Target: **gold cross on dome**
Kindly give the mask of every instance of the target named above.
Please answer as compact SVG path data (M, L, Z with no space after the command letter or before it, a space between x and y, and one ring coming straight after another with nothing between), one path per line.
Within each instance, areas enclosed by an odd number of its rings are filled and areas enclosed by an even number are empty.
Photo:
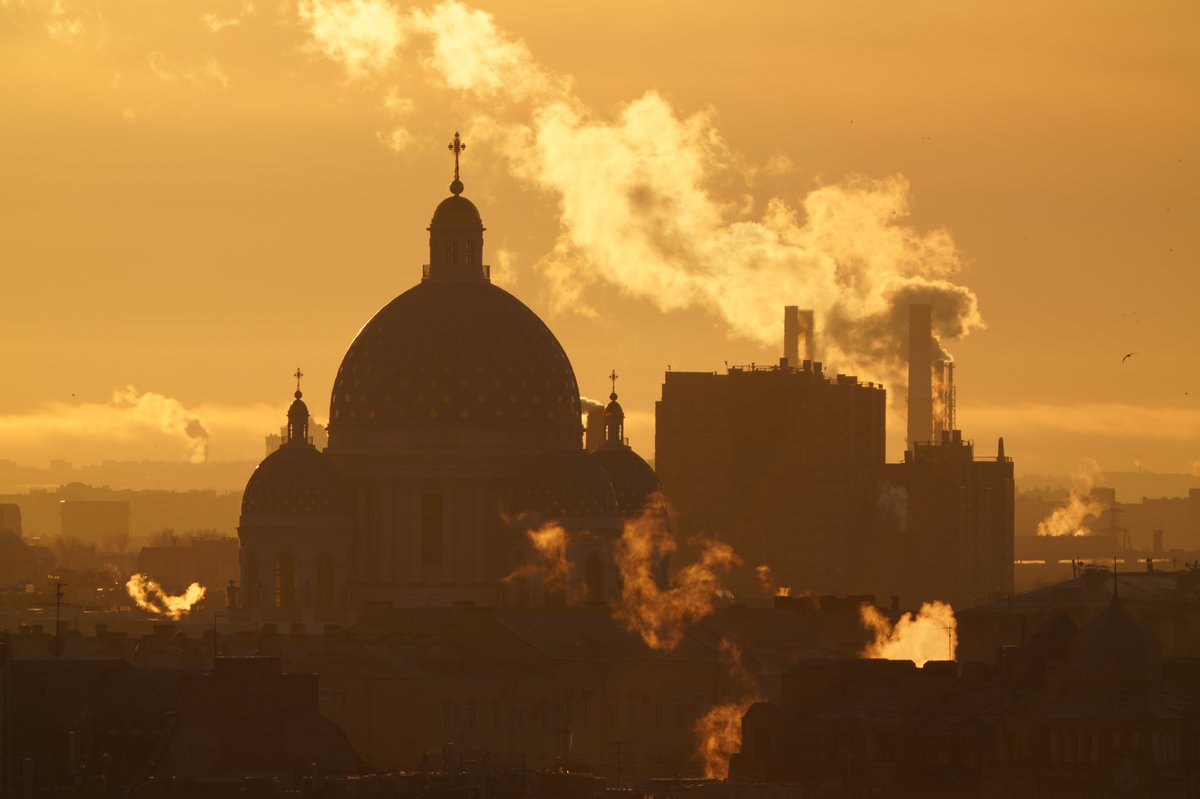
M454 153L455 162L454 179L459 181L459 157L461 152L466 149L466 144L461 141L459 132L455 131L453 142L448 145L448 149Z
M615 383L619 376L614 369L609 376L609 377L612 382L612 391L615 395Z
M297 379L297 391L301 390L300 389L300 380L304 375L299 366L293 376Z

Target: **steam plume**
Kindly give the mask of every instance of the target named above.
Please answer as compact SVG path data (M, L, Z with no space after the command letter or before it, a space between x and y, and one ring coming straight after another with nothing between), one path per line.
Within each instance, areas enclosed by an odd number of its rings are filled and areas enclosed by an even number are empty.
M778 338L778 310L784 298L815 309L823 360L838 362L838 368L902 385L909 303L931 303L935 335L942 339L960 337L984 325L973 291L952 281L963 265L953 241L944 229L920 231L906 223L910 210L909 184L902 175L874 178L853 175L840 183L821 185L801 197L769 197L762 204L730 203L721 196L746 195L754 169L725 144L712 109L686 114L653 90L606 115L589 108L573 91L569 77L554 74L535 59L525 44L499 27L491 14L451 0L403 16L381 0L315 1L301 5L301 17L320 50L354 75L393 64L407 35L426 39L430 56L419 63L443 86L467 95L488 111L473 118L467 133L506 154L513 175L549 193L558 203L560 232L552 252L540 261L556 307L587 313L586 293L602 280L631 295L653 301L664 312L699 306L718 316L734 334L773 346ZM398 33L366 37L356 18L369 14L386 22L381 29Z
M741 648L725 638L720 641L720 650L729 660L729 672L735 687L741 695L741 699L715 705L696 721L693 728L697 736L697 757L704 763L704 777L711 779L724 779L728 777L729 763L732 755L740 750L742 741L742 731L741 720L750 706L764 699L759 692L755 681L743 663Z
M791 596L791 587L778 584L769 565L761 564L755 568L755 573L763 593L769 596Z
M544 525L536 530L530 530L525 533L540 560L522 565L504 579L506 583L518 578L540 576L546 592L567 592L570 587L572 572L572 565L567 556L568 534L562 526L552 522Z
M677 548L661 509L661 498L649 502L642 514L626 522L616 548L616 560L623 582L621 595L613 614L632 631L637 632L649 647L659 650L673 650L682 640L686 626L710 614L721 591L720 576L740 561L728 545L710 540L697 541L701 550L698 560L679 569L674 585L662 588L656 574L665 558Z
M187 444L189 452L188 458L191 463L202 463L206 460L209 432L203 422L184 407L178 400L151 392L140 393L134 386L130 385L121 390L114 391L113 404L137 419L157 426L164 432L177 436Z
M1098 519L1106 509L1103 503L1091 497L1089 493L1099 473L1099 466L1093 461L1088 461L1074 476L1066 504L1054 510L1038 524L1037 536L1071 536L1088 535L1092 532L1088 521Z
M128 594L140 608L155 615L162 615L176 621L190 611L194 605L204 598L206 591L205 587L196 582L191 583L183 595L172 595L167 593L160 584L145 575L138 573L131 576L125 584Z
M904 613L894 626L874 605L865 604L860 607L860 619L864 627L873 632L875 637L862 652L862 657L901 660L912 660L919 668L931 660L953 659L957 646L957 625L952 606L938 601L923 604L916 615Z

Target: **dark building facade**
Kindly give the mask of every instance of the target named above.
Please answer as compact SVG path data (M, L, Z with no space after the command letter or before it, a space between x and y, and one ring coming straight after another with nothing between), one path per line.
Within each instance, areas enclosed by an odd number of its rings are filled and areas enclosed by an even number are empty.
M892 562L901 564L896 592L912 603L941 599L961 607L1012 593L1013 587L1013 523L1014 489L1013 462L1005 456L1003 440L999 441L996 457L976 457L973 442L962 438L960 430L946 431L941 442L919 443L907 453L905 463L885 465L877 493L888 509L880 523L891 528L888 538L896 544L891 549Z
M769 564L779 577L808 590L835 592L847 579L860 526L857 499L867 475L884 464L885 390L847 375L825 375L821 364L806 361L798 365L732 367L725 373L667 372L656 411L656 468L677 512L682 535L711 535L727 541L746 562Z
M781 701L752 706L743 719L742 751L732 762L733 778L797 783L823 797L1063 797L1074 799L1101 797L1196 797L1198 792L1194 774L1199 764L1200 669L1195 661L1164 661L1157 638L1113 597L1105 611L1080 629L1063 614L1050 618L1024 646L1008 648L995 665L931 662L917 670L910 661L848 660L803 663L784 677Z
M298 386L281 446L264 460L246 487L239 530L242 546L242 604L257 615L332 620L371 602L402 607L541 603L547 599L544 587L508 580L532 556L528 532L543 524L559 523L571 533L567 553L578 574L587 574L589 598L609 599L618 589L612 546L626 516L637 514L659 485L652 469L623 441L623 413L614 394L604 412L606 434L594 453L584 450L580 395L571 363L552 331L518 299L493 283L483 257L483 223L478 208L462 194L457 164L450 195L437 206L429 227L430 256L418 283L385 305L355 336L336 374L330 405L327 448L320 452L309 437L308 411Z
M805 360L796 365L785 356L778 365L729 368L725 373L667 372L656 411L656 468L678 514L678 527L683 536L708 535L728 542L749 565L768 564L777 582L794 590L826 594L899 595L908 606L932 599L966 604L1012 591L1014 466L1001 447L996 457L976 457L973 444L956 429L946 429L937 441L920 440L910 448L903 463L885 463L886 394L883 387L846 375L827 375L820 364ZM916 409L932 431L932 400ZM738 587L744 592L756 587L745 578ZM919 372L931 369L925 351ZM787 329L785 347L793 336L794 322ZM929 336L927 311L923 331ZM954 414L943 410L943 421Z

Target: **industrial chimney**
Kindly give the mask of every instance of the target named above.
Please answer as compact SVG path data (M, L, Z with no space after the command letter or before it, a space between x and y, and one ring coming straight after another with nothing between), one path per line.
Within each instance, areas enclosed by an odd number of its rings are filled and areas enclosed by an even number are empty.
M799 367L801 362L799 348L799 338L804 337L804 359L810 362L814 360L814 312L810 309L801 309L797 306L784 306L784 349L783 354L788 366L795 368Z
M907 449L914 451L916 442L926 442L932 440L933 428L932 364L933 359L932 338L932 309L930 304L914 304L910 306L909 331L908 413Z

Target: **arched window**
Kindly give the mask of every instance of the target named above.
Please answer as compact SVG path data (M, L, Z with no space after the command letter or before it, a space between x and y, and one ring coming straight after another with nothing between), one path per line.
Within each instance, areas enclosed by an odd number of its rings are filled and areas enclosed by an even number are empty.
M328 553L323 553L317 557L316 566L316 579L315 604L318 609L331 609L334 605L334 572L333 557Z
M290 609L295 607L296 597L296 583L295 560L291 553L279 553L275 561L275 608Z

